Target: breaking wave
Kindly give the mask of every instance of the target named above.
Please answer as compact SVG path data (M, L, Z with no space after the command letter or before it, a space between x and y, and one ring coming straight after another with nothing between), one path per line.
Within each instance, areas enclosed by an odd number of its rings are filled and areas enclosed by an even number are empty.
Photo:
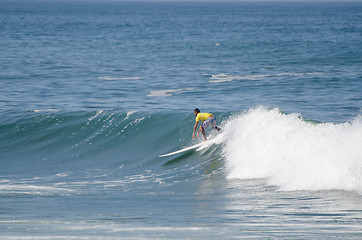
M350 190L362 192L362 122L360 117L348 122L340 124L326 123L320 123L303 120L299 114L284 114L278 109L270 109L259 107L233 117L225 124L223 153L225 157L228 174L228 178L232 179L237 178L242 179L265 178L270 184L279 186L281 190Z
M358 117L349 122L339 124L318 122L305 120L298 114L286 114L275 108L260 107L241 113L215 113L223 130L219 136L209 130L207 131L214 139L201 149L163 159L157 156L194 144L191 137L195 117L191 114L177 113L178 114L162 113L120 112L102 110L89 112L39 111L32 111L3 118L0 123L0 176L25 173L35 176L83 171L87 169L118 169L130 173L150 171L154 174L163 173L166 169L184 169L168 172L186 179L212 173L221 174L229 179L265 179L271 185L278 186L281 191L308 190L312 191L325 190L342 190L362 192L362 119Z

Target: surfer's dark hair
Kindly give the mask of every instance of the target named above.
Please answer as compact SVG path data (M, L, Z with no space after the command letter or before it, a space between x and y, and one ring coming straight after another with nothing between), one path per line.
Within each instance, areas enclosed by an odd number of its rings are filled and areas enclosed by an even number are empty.
M200 113L200 111L197 107L196 109L195 107L194 112Z

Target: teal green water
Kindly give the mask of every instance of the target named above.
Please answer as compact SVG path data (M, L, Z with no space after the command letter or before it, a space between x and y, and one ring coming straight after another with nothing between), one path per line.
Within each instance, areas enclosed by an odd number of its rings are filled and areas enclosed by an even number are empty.
M355 3L153 3L2 1L0 5L0 181L0 238L5 239L250 239L359 239L362 233L361 195L362 153L361 91L362 87L362 4ZM195 107L214 113L223 132L219 134L206 128L210 140L204 148L165 158L157 156L200 142L191 138L195 119L192 112Z

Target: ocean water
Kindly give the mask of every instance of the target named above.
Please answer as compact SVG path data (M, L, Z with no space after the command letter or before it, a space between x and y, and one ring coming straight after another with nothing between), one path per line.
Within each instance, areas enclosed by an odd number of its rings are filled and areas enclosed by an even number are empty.
M0 1L0 239L327 239L362 239L362 2L338 3L286 3L178 2L18 1ZM207 129L210 140L200 149L165 158L157 156L200 142L191 138L195 119L192 112L195 107L214 114L223 130L220 134Z

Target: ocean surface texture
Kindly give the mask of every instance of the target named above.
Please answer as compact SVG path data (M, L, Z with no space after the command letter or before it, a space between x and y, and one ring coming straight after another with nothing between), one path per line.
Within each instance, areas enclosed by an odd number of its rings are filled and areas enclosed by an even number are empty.
M0 240L45 239L344 239L362 239L362 3L226 3L186 3L67 1L1 0L0 8ZM162 159L157 156L195 144L202 139L192 140L192 132L195 121L192 110L197 107L203 112L212 112L216 117L222 133L205 129L210 139L202 148Z

